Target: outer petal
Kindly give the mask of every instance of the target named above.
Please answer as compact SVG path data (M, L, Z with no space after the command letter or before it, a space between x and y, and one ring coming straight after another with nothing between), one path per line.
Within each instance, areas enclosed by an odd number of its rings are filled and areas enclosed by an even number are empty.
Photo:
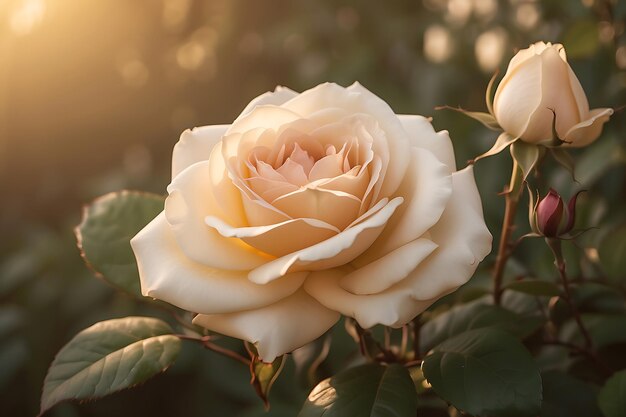
M253 110L256 106L263 105L274 105L279 106L298 95L298 93L286 87L281 86L277 86L273 92L269 91L257 97L250 102L243 110L238 118L243 116L247 114Z
M420 237L439 221L452 192L452 182L449 168L438 160L429 152L423 149L411 148L411 163L404 180L396 193L406 199L405 203L391 219L381 235L367 252L355 260L354 264L360 267Z
M233 270L247 270L261 265L272 258L243 243L239 239L225 238L204 223L205 216L218 216L226 219L230 217L223 214L217 203L209 176L211 166L209 161L202 161L193 165L178 175L168 187L169 194L165 204L165 215L177 242L183 252L190 258L195 261L214 268Z
M607 122L614 111L610 108L601 108L591 110L589 114L589 118L574 126L566 133L565 138L566 141L573 142L567 146L580 147L587 146L598 138L602 131L603 124Z
M421 265L401 284L411 288L414 298L418 300L428 300L451 291L468 281L476 269L479 263L491 250L492 237L484 222L481 199L477 189L473 173L473 165L453 174L452 178L453 188L452 195L440 220L430 231L431 239L439 245L439 249Z
M570 83L569 65L561 57L555 46L544 50L540 56L542 63L541 90L541 103L532 116L527 128L521 138L526 141L534 143L551 139L553 134L552 125L554 115L550 109L554 110L556 114L556 130L562 138L570 127L580 122L579 110Z
M541 102L542 90L541 92L542 60L539 55L534 55L507 72L497 88L494 99L494 111L496 119L505 131L514 136L521 137L527 129L531 117L538 108Z
M435 132L434 128L427 118L419 115L398 115L399 118L402 123L405 130L409 136L409 140L412 146L427 149L449 168L451 173L456 171L456 167L454 151L451 140L447 131Z
M340 281L346 274L345 270L317 271L312 273L307 277L304 287L307 292L327 307L354 318L364 327L370 327L378 323L396 327L405 324L439 298L452 291L469 280L479 263L491 250L491 235L485 226L480 199L473 176L472 165L463 170L453 174L453 192L445 211L439 222L430 231L433 242L439 246L434 252L421 263L402 281L377 294L361 295L349 292L341 286ZM394 257L395 253L386 256ZM379 262L385 262L383 257Z
M194 318L193 323L225 335L246 340L255 343L261 359L266 362L272 362L276 357L294 350L316 339L328 330L340 318L339 313L325 308L302 290L290 296L271 305L258 309L228 314L210 315L199 315Z
M161 299L186 310L207 314L232 312L261 307L278 301L294 293L301 285L307 273L295 273L265 285L259 285L249 282L246 272L234 271L226 271L199 264L189 259L179 248L163 213L161 213L130 241L137 259L141 281L142 293L147 296Z
M185 130L181 135L179 140L174 147L172 158L172 179L185 169L197 162L209 159L212 150L215 144L219 142L230 125L211 125Z
M400 196L391 201L381 200L373 210L379 210L360 223L350 226L342 232L320 243L269 262L251 271L248 278L253 282L260 283L266 283L281 277L290 272L326 269L344 265L352 260L366 250L379 235L387 222L397 208L403 201Z

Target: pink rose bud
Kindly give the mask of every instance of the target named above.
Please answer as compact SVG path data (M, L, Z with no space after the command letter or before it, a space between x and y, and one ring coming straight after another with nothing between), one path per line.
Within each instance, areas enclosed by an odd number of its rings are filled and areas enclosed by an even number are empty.
M567 207L564 207L564 203L560 195L555 190L550 189L547 195L537 203L535 210L535 225L538 233L546 237L554 238L569 232L573 228L575 220L575 207L577 198L580 192L574 195L568 203Z

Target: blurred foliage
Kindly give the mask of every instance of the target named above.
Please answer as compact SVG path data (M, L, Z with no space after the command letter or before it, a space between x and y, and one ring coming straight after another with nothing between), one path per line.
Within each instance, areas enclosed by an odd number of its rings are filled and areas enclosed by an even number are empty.
M170 0L152 1L6 0L0 3L0 191L3 197L0 224L0 401L3 415L36 415L45 373L56 352L79 331L100 320L133 315L165 316L162 311L123 295L94 277L80 259L72 230L79 220L81 205L102 194L124 188L164 193L169 177L171 150L181 131L191 126L230 122L251 98L280 84L300 91L327 80L346 85L357 80L387 101L396 112L433 116L435 127L452 132L458 166L490 148L496 134L454 112L432 110L443 104L484 111L484 89L496 68L502 71L515 50L539 40L562 42L593 107L619 107L626 104L626 2L622 0L548 0L544 2L480 0L367 1L245 0ZM603 291L609 284L626 289L626 205L625 150L626 118L623 111L614 115L600 140L588 148L574 151L577 184L563 168L544 168L530 181L544 192L550 185L566 196L581 187L589 191L581 197L577 227L597 227L564 248L570 274L576 281L577 302L591 324L596 314L612 314L623 325L624 302ZM59 405L46 414L53 416L165 415L250 417L264 415L263 406L249 385L248 369L194 345L184 344L181 356L168 373L133 391L121 392L96 403ZM272 408L268 416L294 416L312 385L360 359L341 322L335 327L330 356L321 362L315 374L296 378L298 354L290 356L271 393ZM497 194L508 179L511 158L505 153L479 162L475 169L489 229L498 233L504 202ZM520 276L549 279L556 276L548 249L526 240L520 244L505 278L510 283ZM445 311L450 304L479 297L489 289L489 269L494 259L488 258L470 284L433 306L425 317ZM504 295L519 308L518 314L538 312L534 297L508 289ZM553 387L578 384L555 374L553 357L546 353L537 360L544 372L550 372ZM431 397L419 397L421 415L446 415L446 405ZM526 233L525 210L519 210L517 234ZM545 299L540 305L559 318L559 305L548 306ZM612 329L597 328L593 336L607 339ZM585 368L571 363L578 376L589 375ZM620 351L608 347L604 355L618 358ZM555 387L546 398L557 401L559 394Z

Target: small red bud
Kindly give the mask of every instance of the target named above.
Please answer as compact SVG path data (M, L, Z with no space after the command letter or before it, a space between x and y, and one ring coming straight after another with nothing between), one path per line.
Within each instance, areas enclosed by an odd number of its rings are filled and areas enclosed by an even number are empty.
M563 202L559 194L551 188L548 193L538 204L536 210L536 225L539 231L543 236L550 237L557 237L559 234L559 229L563 216Z

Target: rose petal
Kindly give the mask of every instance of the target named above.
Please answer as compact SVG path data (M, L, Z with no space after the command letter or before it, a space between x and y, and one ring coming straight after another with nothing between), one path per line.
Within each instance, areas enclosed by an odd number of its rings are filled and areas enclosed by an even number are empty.
M379 259L368 264L347 275L340 280L339 284L348 291L355 294L361 295L378 293L383 291L405 278L428 256L438 247L435 243L427 239L421 238L408 243L395 250Z
M507 72L496 90L493 106L496 119L505 131L514 136L521 137L528 127L531 117L540 105L542 93L541 89L542 61L541 56L533 55L522 64Z
M288 297L268 306L252 310L235 313L210 315L199 315L194 318L193 323L216 332L255 343L260 357L264 362L272 362L276 357L294 350L318 338L334 325L341 316L336 312L325 308L306 293L301 290Z
M556 114L556 129L560 137L564 137L568 129L579 122L579 110L574 95L570 86L570 76L568 70L568 64L562 60L557 50L553 48L547 48L540 55L542 62L541 89L541 102L531 117L528 128L522 136L525 141L538 142L551 139L553 135L552 126L554 116L552 109Z
M565 140L572 143L566 146L579 147L587 146L598 138L602 131L603 124L607 122L614 111L612 108L599 108L598 109L594 109L589 112L589 118L574 126L569 130L565 136Z
M578 79L572 69L568 65L569 84L576 103L578 107L578 112L579 120L584 121L588 117L589 113L589 106L587 98L585 93Z
M165 203L165 215L173 233L182 251L190 258L195 261L214 268L233 270L247 270L263 264L271 258L237 239L226 238L204 224L204 217L209 216L217 216L226 219L232 218L224 213L217 204L213 191L209 175L211 167L209 161L201 161L191 166L178 175L168 187L169 195Z
M235 237L241 239L251 246L274 256L281 256L307 247L325 240L339 233L339 229L329 224L319 220L310 218L300 218L266 226L237 228L232 227L216 217L209 216L204 220L208 226L215 229L224 237Z
M358 217L361 201L357 198L350 194L339 191L327 190L306 187L284 195L271 202L274 207L293 218L309 218L318 219L332 225L340 230L344 229Z
M260 105L274 105L279 106L292 98L297 96L298 93L286 87L281 86L277 86L273 92L267 92L257 97L250 102L244 109L238 118L240 118L245 115L249 113L256 107Z
M312 272L307 278L304 285L306 291L324 305L345 315L354 317L364 329L379 324L397 327L404 325L436 300L469 280L479 263L490 251L492 238L484 223L480 198L474 180L472 166L468 167L452 175L453 191L445 210L440 220L430 231L432 241L439 246L434 252L418 265L416 269L404 279L380 293L367 295L357 295L345 290L340 284L342 277L346 275L346 271L342 269Z
M380 127L384 132L387 139L386 146L389 150L390 160L380 192L380 197L390 196L397 188L403 177L409 161L407 150L409 146L407 135L397 117L388 104L356 82L347 89L335 84L325 83L304 92L283 104L283 108L289 109L299 114L308 115L325 108L340 108L350 114L367 114L377 121ZM375 151L380 154L380 150Z
M411 148L411 162L407 173L397 193L405 198L405 203L394 215L381 235L365 253L353 262L360 267L420 237L439 221L452 192L452 182L449 168L438 160L432 153L420 148Z
M437 251L415 270L401 285L405 285L412 289L414 298L418 300L428 300L450 291L467 282L474 272L480 262L491 250L492 237L484 222L481 199L476 186L473 173L473 166L471 165L464 169L452 174L452 195L440 220L434 227L429 230L433 242L439 245Z
M395 286L381 293L368 295L358 295L345 290L340 284L341 279L345 276L345 271L337 269L314 271L307 278L304 284L305 291L328 308L339 312L346 316L355 318L361 327L370 328L377 324L394 327L401 327L427 308L439 298L423 301L417 301L411 295L411 291L407 288L399 289Z
M258 285L248 281L246 272L236 271L227 271L209 267L192 261L181 251L168 224L164 213L161 213L130 241L136 257L141 281L142 294L163 300L186 310L207 314L231 312L256 308L276 302L294 293L301 285L307 273L295 273L265 285Z
M260 283L266 283L276 279L290 272L299 271L309 271L332 268L350 262L368 248L379 235L387 222L397 208L403 201L402 197L397 197L390 201L383 199L364 216L365 220L355 225L350 226L339 234L317 244L269 262L249 272L249 279L253 282Z
M409 140L412 146L427 149L449 168L451 173L456 171L456 167L454 151L451 140L447 131L443 131L435 132L434 128L427 118L417 115L398 115L399 118L409 136Z
M212 150L216 143L218 143L230 125L211 125L185 130L181 135L179 140L174 146L172 158L172 179L186 168L197 162L209 159Z

